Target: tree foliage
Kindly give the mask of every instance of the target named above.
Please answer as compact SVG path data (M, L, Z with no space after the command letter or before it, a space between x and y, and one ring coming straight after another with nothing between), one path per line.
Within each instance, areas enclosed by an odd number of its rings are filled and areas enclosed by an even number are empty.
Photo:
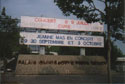
M23 46L19 44L19 40L20 36L19 33L19 29L20 29L18 25L19 20L18 19L14 19L7 15L6 14L5 8L4 7L0 15L0 58L4 60L6 60L13 57L15 53L19 53L23 50L24 51L26 51L26 47L25 46L24 44ZM24 47L25 47L25 48L21 48Z
M54 0L54 1L56 4L62 11L64 15L68 16L72 14L76 16L78 18L83 19L88 22L90 23L93 22L98 22L96 21L102 22L108 25L111 33L111 36L115 38L115 39L122 40L123 40L123 35L121 35L125 32L123 32L124 18L124 0ZM103 3L104 5L104 9L100 9L94 4L98 2Z
M18 24L18 20L17 19L13 19L9 16L7 16L5 12L5 8L3 8L3 10L0 16L0 55L2 59L5 58L11 58L14 52L16 52L18 50L19 42L18 43L19 39L19 29L17 25Z
M111 74L110 67L111 65L110 60L112 60L111 58L111 54L115 53L113 51L112 53L113 49L113 48L117 49L115 48L116 47L110 48L112 47L111 42L110 36L111 38L111 36L117 40L120 40L124 42L124 36L123 38L124 30L124 0L54 0L55 4L60 8L64 15L68 16L72 14L73 15L74 15L78 18L82 19L88 22L89 23L94 22L98 22L96 21L103 23L107 25L106 40L106 45L104 49L106 48L107 50L106 49L106 54L108 61L107 59L108 68L107 66L108 74L108 80L111 84ZM94 5L98 2L104 5L104 9L100 9L97 5ZM90 50L89 52L91 52ZM99 51L100 53L100 50Z

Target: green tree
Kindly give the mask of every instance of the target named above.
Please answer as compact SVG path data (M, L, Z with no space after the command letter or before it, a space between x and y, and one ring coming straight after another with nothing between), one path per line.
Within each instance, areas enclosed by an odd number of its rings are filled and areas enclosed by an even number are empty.
M6 16L6 14L5 9L6 11L5 7L4 7L1 14L2 15Z
M107 32L106 37L108 42L107 43L108 48L107 52L108 62L108 72L109 78L108 76L108 81L111 82L110 67L110 62L111 58L110 60L111 48L111 43L110 45L111 41L110 38L111 36L115 38L115 39L122 40L123 40L123 35L121 34L125 33L123 31L124 19L123 21L124 17L124 13L123 15L124 9L124 0L54 0L54 1L56 4L62 11L64 15L69 16L71 14L75 15L76 17L77 15L77 18L83 19L88 22L90 23L93 22L98 22L96 21L102 22L106 24L107 24ZM104 4L104 10L99 9L95 3L97 2L101 2L99 3Z
M18 49L19 41L18 43L19 40L19 36L20 38L19 33L19 27L17 26L18 22L18 20L17 19L13 19L9 16L7 16L5 12L5 8L4 7L0 16L0 40L1 38L0 43L0 53L1 59L10 58L11 58L11 57L14 51L15 53Z
M120 49L113 43L115 42L111 42L111 48L112 46L111 53L111 68L114 69L115 69L116 61L117 57L121 57L124 56Z
M124 20L124 0L54 0L54 1L56 4L62 11L64 15L68 16L72 14L76 16L78 16L76 17L84 20L88 22L88 23L95 22L102 22L106 24L107 24L107 30L108 28L110 32L112 37L114 37L114 38L119 40L123 40L122 35L124 33L123 28L124 22L123 18ZM103 3L105 7L104 10L98 8L95 4L96 2L100 2L101 5Z
M10 59L15 56L15 53L23 53L21 52L22 50L26 52L27 51L28 53L28 50L25 49L27 49L24 44L23 46L19 44L19 37L20 39L19 31L20 29L18 25L19 20L18 19L14 19L9 16L7 16L5 11L6 11L4 7L0 15L0 59L4 61L4 67L5 67L7 63L7 59Z
M7 63L7 59L10 58L12 58L14 51L15 53L18 49L17 48L19 47L16 47L20 44L18 43L19 37L19 30L18 32L19 29L17 25L18 21L17 19L13 19L9 16L7 16L5 12L5 8L4 7L0 16L0 57L3 61L4 59L4 70Z

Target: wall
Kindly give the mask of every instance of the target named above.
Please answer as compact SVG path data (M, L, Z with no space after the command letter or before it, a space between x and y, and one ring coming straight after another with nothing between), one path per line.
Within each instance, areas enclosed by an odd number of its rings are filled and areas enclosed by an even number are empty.
M16 72L16 74L25 75L30 75L51 74L106 74L107 72L107 65L104 58L101 56L57 56L49 55L45 56L35 55L19 55L17 63Z

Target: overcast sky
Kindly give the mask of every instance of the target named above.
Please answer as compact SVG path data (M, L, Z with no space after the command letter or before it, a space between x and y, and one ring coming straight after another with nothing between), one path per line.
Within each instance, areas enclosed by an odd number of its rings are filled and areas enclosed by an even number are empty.
M76 17L72 15L68 17L64 16L58 7L54 4L53 0L1 0L1 7L6 7L6 11L7 15L11 16L15 18L19 18L19 20L21 16L40 16L54 18L70 19L77 19ZM124 54L125 54L125 45L118 41L116 44L117 44L120 49L121 49ZM97 7L103 10L104 6L104 5L98 2L96 2L96 6L99 6Z
M67 17L65 17L59 9L54 3L53 0L2 0L2 6L5 6L7 11L7 14L11 15L11 16L20 18L20 16L39 16L48 17L63 18L67 18ZM72 16L68 17L68 18L72 19L76 19L76 18L75 16Z

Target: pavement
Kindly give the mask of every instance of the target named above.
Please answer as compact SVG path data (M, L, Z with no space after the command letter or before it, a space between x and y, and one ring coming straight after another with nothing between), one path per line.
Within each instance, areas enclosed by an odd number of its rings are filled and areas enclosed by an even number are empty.
M10 72L6 74L2 74L2 84L85 84L90 83L88 84L92 83L90 84L96 83L94 84L100 83L98 84L103 83L103 84L105 83L107 84L107 76L105 75L16 75L13 73ZM114 83L121 84L125 84L125 80L124 73L113 73L112 76L112 82Z

